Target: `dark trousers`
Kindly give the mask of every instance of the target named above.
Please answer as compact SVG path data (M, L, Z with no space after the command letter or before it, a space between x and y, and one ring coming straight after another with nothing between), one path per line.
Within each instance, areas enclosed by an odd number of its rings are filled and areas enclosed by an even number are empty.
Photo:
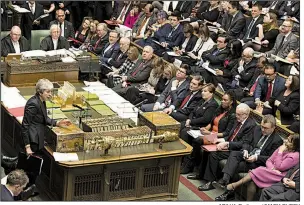
M182 113L177 110L176 112L172 112L171 115L173 118L179 122L186 121L188 119L188 115L186 115Z
M257 167L260 166L255 163L249 163L245 161L243 157L243 153L240 151L231 151L227 161L222 171L222 172L227 174L232 178L234 174L236 174L240 172L248 172L248 171Z
M215 152L210 152L206 166L205 173L203 179L208 180L206 181L210 182L214 181L218 179L217 175L219 164L220 161L224 159L228 159L230 152L231 151L217 151Z
M293 189L285 187L282 182L277 182L279 183L273 184L272 186L263 189L259 200L262 201L293 201L300 200L300 194L298 193Z

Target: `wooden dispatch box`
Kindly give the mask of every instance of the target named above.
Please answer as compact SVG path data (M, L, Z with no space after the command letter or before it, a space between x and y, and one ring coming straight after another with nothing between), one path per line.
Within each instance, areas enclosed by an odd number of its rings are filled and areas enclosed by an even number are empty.
M162 112L145 112L139 114L139 125L146 125L155 132L155 135L160 135L167 131L173 132L179 135L180 129L180 123L173 118L167 114Z
M54 150L52 151L61 152L74 152L83 151L84 147L84 132L74 124L69 125L71 126L63 127L53 127L52 129L48 127L47 130L46 138L48 145Z

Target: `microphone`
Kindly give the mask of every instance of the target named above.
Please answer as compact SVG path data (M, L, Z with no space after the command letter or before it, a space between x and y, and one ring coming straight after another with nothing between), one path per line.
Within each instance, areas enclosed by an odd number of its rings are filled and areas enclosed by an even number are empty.
M148 101L148 99L146 99L144 100L139 103L133 106L139 108L140 106Z
M72 106L77 108L81 110L84 110L82 107L76 104L72 104Z

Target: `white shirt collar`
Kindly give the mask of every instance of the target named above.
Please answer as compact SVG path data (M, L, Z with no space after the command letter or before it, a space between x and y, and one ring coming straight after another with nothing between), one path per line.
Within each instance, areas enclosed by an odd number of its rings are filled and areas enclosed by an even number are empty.
M5 188L6 186L7 190L9 190L9 191L14 198L14 195L12 191L5 185Z

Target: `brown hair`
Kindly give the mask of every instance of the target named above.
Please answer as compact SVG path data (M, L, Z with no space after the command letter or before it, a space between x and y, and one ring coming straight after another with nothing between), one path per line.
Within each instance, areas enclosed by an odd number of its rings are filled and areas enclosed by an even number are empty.
M132 61L137 59L139 55L139 50L136 48L138 47L132 46L131 45L127 53L128 54L128 58Z
M214 94L216 89L216 86L215 88L214 84L210 83L206 85L202 88L205 89L203 88L207 88L207 89L209 92Z
M177 73L178 68L172 64L167 64L166 66L165 64L164 71L168 71L170 74L171 78L169 79L171 79L176 76L176 71Z
M206 41L209 39L210 35L210 33L209 29L205 24L201 24L199 28L198 33L200 36L204 36L203 40Z
M296 91L300 89L300 80L298 76L294 75L289 75L292 76L292 81L290 85L290 90L292 91Z
M269 24L265 24L264 22L263 27L264 33L270 30L274 29L278 29L277 16L275 13L271 12L267 13L269 14L270 19L274 20Z
M164 60L160 57L156 57L152 60L152 64L151 64L154 71L154 77L157 77L158 78L163 74L164 70Z

